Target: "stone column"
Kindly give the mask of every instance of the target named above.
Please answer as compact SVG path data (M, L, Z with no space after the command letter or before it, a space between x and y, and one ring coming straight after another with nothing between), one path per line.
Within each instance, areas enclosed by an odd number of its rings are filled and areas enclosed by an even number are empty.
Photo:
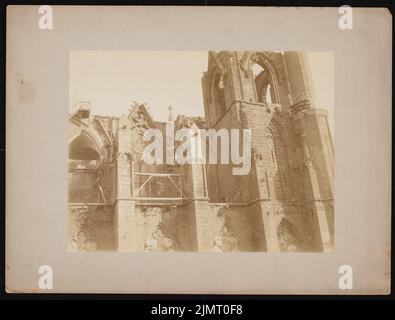
M285 52L285 60L287 67L289 79L288 78L291 91L291 96L292 104L295 105L299 103L304 102L310 107L316 105L316 98L314 90L312 83L312 77L310 68L308 63L307 56L306 52Z
M120 119L118 133L118 151L115 168L116 168L115 184L116 188L115 211L116 216L115 223L117 237L118 251L140 251L141 248L137 248L135 244L136 242L134 238L134 227L136 220L135 204L132 199L131 188L132 179L131 170L131 158L130 154L131 148L131 133L128 118L124 118Z
M188 164L185 169L187 180L189 180L189 196L191 201L187 207L186 219L195 220L194 226L196 230L192 230L192 226L190 227L191 241L193 250L205 251L209 251L212 249L211 242L213 241L207 239L207 236L204 223L211 212L208 206L207 185L206 180L207 178L205 164ZM210 245L207 245L207 241L209 241Z
M304 168L302 180L305 186L304 201L310 205L314 213L313 220L313 232L321 250L327 252L333 250L333 235L330 231L329 224L333 225L333 213L327 212L323 203L326 201L333 201L334 159L334 153L331 134L328 123L326 110L317 109L317 103L306 53L302 52L285 52L285 61L287 66L292 104L290 110L293 117L293 122L296 134L300 137L297 142L302 150L302 164Z

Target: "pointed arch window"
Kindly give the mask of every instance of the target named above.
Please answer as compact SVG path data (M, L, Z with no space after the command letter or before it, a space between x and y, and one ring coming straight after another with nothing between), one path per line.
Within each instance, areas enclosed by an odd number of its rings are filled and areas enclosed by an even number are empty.
M69 158L73 160L100 160L99 149L97 145L93 139L83 130L80 135L75 138L69 145Z
M68 176L69 188L69 202L74 203L103 203L107 202L106 189L104 185L103 172L102 173L101 163L103 155L96 139L89 131L82 130L80 134L71 141L69 145L69 171Z
M251 62L251 71L253 76L256 92L257 101L266 105L274 103L278 103L277 98L276 91L275 93L276 88L274 78L270 69L268 66L259 60Z

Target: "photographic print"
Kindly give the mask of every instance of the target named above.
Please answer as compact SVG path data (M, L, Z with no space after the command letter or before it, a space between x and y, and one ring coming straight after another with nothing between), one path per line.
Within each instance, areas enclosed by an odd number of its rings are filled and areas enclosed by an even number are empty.
M391 141L392 17L386 8L355 8L348 6L325 8L303 7L188 7L15 5L7 7L6 72L6 292L11 293L101 293L122 294L385 295L391 292Z
M139 252L170 252L187 251L202 252L334 252L334 148L327 109L317 101L309 58L313 59L323 98L333 111L334 69L334 55L330 52L270 52L266 51L150 52L113 52L71 52L70 71L70 86L73 104L69 116L69 249L79 251L111 250ZM129 103L137 97L145 101ZM181 104L166 106L166 101ZM161 116L162 121L156 120L154 115ZM105 115L95 114L98 109Z

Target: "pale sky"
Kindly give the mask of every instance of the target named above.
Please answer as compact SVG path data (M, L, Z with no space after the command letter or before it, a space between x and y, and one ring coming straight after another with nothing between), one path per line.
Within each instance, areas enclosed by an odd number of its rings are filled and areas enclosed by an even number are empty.
M79 101L90 101L93 114L119 116L128 114L128 110L133 101L147 103L151 115L158 121L166 121L168 114L168 106L173 105L175 117L178 113L190 116L204 116L204 111L201 80L203 72L207 70L208 58L208 51L72 51L70 55L70 84L69 99L70 107ZM334 99L334 72L335 68L334 53L330 52L309 52L308 54L317 98L319 107L327 109L329 113L329 122L333 131Z

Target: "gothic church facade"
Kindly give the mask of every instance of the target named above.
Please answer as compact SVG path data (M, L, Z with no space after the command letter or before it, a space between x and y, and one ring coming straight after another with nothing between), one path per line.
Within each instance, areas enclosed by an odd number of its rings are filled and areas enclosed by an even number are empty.
M246 175L232 175L232 165L220 164L146 164L140 157L147 143L143 138L145 131L151 128L159 129L166 137L166 123L153 120L144 104L134 104L128 115L120 118L91 115L90 103L82 102L73 107L69 116L69 218L69 250L78 251L111 250L135 252L205 251L212 252L332 252L334 247L334 148L326 111L317 105L306 53L299 52L222 51L208 53L208 67L202 78L205 117L170 116L169 119L175 130L192 127L220 129L251 129L252 155L250 172Z

